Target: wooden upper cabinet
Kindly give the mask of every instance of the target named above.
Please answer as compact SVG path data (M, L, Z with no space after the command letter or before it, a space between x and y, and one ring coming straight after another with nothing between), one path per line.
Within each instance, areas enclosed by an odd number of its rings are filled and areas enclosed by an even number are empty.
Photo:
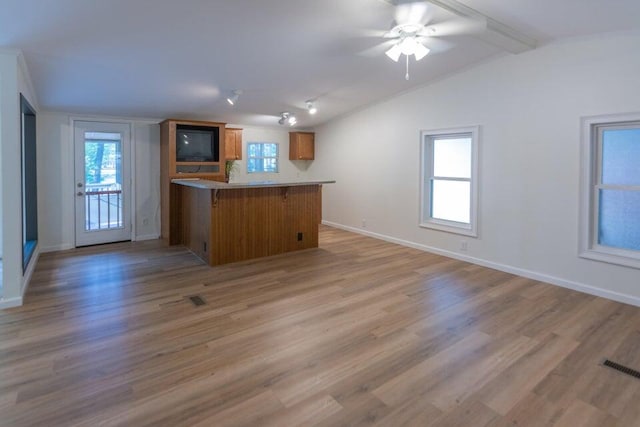
M289 160L314 160L314 154L315 134L312 132L290 132Z
M242 128L225 128L225 156L226 160L242 160Z

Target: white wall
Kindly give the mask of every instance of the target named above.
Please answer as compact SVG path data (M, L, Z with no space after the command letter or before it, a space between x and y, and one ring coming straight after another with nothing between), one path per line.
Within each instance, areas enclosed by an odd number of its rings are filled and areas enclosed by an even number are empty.
M37 246L26 271L23 275L22 260L22 224L21 171L20 92L22 93L38 114L38 105L23 58L19 51L0 51L0 150L1 202L0 206L2 230L0 234L3 264L2 281L2 293L0 301L0 308L21 304L23 295L31 273L38 259L39 246Z
M577 257L580 160L580 120L582 116L640 111L640 53L640 32L603 35L554 43L523 54L504 57L333 121L316 129L316 159L310 168L312 176L336 179L338 184L324 186L323 220L340 226L375 234L381 237L589 292L640 305L640 270L582 259ZM460 127L480 124L479 237L475 239L418 227L420 130ZM468 241L468 251L460 251L462 240ZM366 229L362 228L362 219L366 219Z
M289 131L296 130L288 127L276 128L246 126L229 124L227 127L243 128L243 147L242 149L243 159L236 161L236 165L234 171L231 176L230 182L240 182L255 181L274 180L285 181L305 179L308 174L307 170L312 162L308 161L289 161ZM271 173L247 173L247 151L246 147L248 142L266 142L279 144L279 171L277 174Z
M159 124L152 120L142 120L116 119L109 117L83 117L62 113L45 112L38 115L38 131L40 138L38 147L39 195L40 237L42 251L52 251L75 247L74 214L75 189L74 182L73 140L72 118L128 122L132 124L132 148L134 152L135 170L135 240L159 238L160 230L159 198L160 144Z

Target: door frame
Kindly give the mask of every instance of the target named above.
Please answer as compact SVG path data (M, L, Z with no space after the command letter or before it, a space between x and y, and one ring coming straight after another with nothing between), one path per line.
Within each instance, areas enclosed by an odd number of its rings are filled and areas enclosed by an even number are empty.
M129 164L130 192L127 198L130 204L130 216L129 220L131 224L130 240L135 242L136 230L136 172L135 143L135 121L128 119L119 119L116 117L103 117L74 115L70 117L69 121L70 127L70 154L72 161L73 168L70 178L70 187L72 190L72 200L73 202L71 206L74 217L73 236L72 247L77 247L76 242L76 228L77 220L75 212L75 205L76 201L75 197L75 185L76 161L75 156L76 152L75 141L75 130L76 122L114 123L128 125L129 127L129 150L128 154L130 159Z

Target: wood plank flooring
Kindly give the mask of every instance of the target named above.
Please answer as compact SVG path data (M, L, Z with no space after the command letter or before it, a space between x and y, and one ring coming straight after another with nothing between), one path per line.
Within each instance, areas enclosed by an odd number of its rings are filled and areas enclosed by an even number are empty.
M24 306L0 312L0 425L5 426L312 426L374 425L389 426L640 426L640 380L600 365L605 357L640 370L640 309L512 275L322 226L320 248L213 268L208 267L182 247L166 247L159 241L116 244L41 255ZM208 304L196 308L186 297L199 294Z

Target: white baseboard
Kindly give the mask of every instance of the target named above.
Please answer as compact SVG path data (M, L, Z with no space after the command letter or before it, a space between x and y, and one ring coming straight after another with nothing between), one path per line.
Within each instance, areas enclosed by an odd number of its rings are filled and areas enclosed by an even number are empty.
M155 240L160 238L160 234L150 234L146 235L135 236L135 241L136 241Z
M323 220L322 224L336 228L360 234L393 243L467 262L524 277L581 292L632 305L640 307L640 297L620 293L585 284L580 283L508 265L502 264L441 249L385 235L364 230L357 228Z
M0 309L5 309L15 307L22 306L23 302L23 297L13 297L15 298L3 299L5 298L0 298Z
M41 249L41 253L53 252L67 250L73 249L75 246L72 244L60 244L58 245L46 246Z
M64 243L62 244L47 246L43 247L41 250L42 253L53 252L74 249L76 245L69 243ZM160 238L160 233L155 233L157 234L152 234L136 236L134 237L134 241L138 241L153 240Z
M30 281L38 261L41 250L37 244L34 252L30 261L27 269L24 273L23 278L21 290L20 304L21 306L24 300L24 296L30 284Z

